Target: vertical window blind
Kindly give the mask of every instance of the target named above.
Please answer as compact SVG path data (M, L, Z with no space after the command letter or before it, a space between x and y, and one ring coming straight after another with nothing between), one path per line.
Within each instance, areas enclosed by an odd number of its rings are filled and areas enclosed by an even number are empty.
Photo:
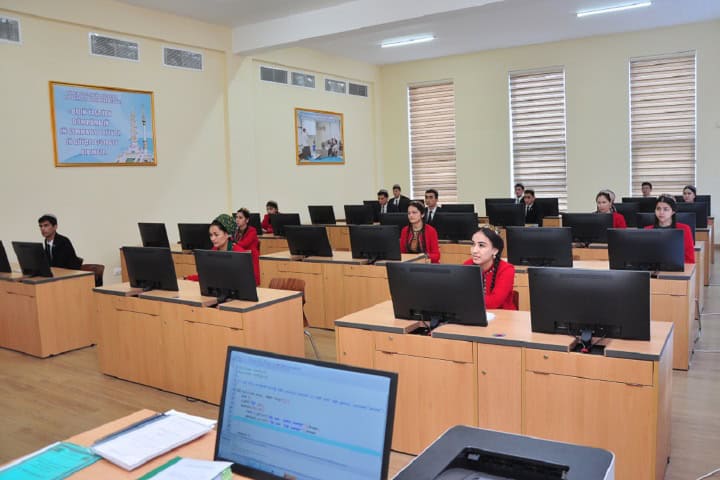
M696 168L696 55L692 52L671 56L630 60L630 88L632 191L634 195L639 195L642 181L652 182L654 195L663 193L680 194L684 185L695 184Z
M411 186L412 198L423 198L425 190L432 188L438 190L440 202L457 202L456 146L455 127L455 102L454 83L448 82L439 84L408 87L411 167Z
M563 69L550 69L541 71L509 73L509 84L511 119L512 157L513 183L523 183L526 188L534 189L537 197L557 197L560 210L566 211L567 205L566 119L565 108L565 77Z

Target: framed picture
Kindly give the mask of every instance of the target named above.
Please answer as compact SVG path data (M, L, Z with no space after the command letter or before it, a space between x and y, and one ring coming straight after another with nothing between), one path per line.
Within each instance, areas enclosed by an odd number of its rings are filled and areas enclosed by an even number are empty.
M55 162L55 167L78 166L157 166L153 92L73 84L50 81L49 86Z
M345 164L345 145L343 131L343 114L309 109L295 108L295 119L296 161L298 165L312 165Z

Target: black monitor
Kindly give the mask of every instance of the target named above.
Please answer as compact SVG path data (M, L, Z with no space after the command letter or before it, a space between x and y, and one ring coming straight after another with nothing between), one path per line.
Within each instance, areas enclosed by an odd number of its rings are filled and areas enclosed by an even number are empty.
M370 225L373 223L375 214L371 206L365 205L344 205L345 218L347 225Z
M444 206L438 211L433 220L433 226L437 231L439 239L454 241L471 240L472 236L478 229L478 225L477 214L473 212L465 213L447 213Z
M448 213L471 213L475 212L474 204L458 203L456 204L442 204L441 211Z
M13 241L12 244L23 275L28 276L53 277L49 260L46 254L42 243L36 242L19 242Z
M516 203L514 198L486 198L484 202L485 202L485 211L487 216L489 209L489 205L506 204L514 204ZM524 206L524 202L521 201L520 204Z
M379 222L380 205L378 200L365 200L364 199L363 204L369 207L373 213L373 221L375 222Z
M682 230L676 229L608 229L608 250L610 269L617 270L670 271L684 271L684 234Z
M251 213L249 219L248 224L256 229L257 234L260 235L264 232L262 230L260 214L258 213Z
M406 212L391 212L391 213L380 214L380 225L398 225L398 240L400 237L401 232L404 227L409 225L408 216Z
M490 204L486 206L490 224L496 227L517 226L525 226L525 204L503 203Z
M2 241L0 241L0 273L12 273L11 266L8 259L7 254Z
M638 228L645 228L646 226L653 225L655 221L656 217L655 213L643 212L637 212L635 218L635 226Z
M335 225L336 221L333 206L330 205L326 206L308 206L309 213L312 225Z
M160 290L179 291L175 269L170 249L157 247L122 247L131 287L136 288L140 288L145 291L158 289Z
M633 228L638 226L636 216L639 212L639 204L634 202L628 203L617 203L613 205L617 213L621 214L624 217L627 227L631 227Z
M650 276L648 272L604 270L588 270L572 268L530 268L528 273L531 313L531 327L533 332L562 334L580 336L588 349L591 336L635 340L650 340Z
M707 206L707 216L712 216L711 209L711 195L696 195L695 199L695 203L705 203ZM684 197L681 195L674 197L678 203L684 203Z
M349 234L352 254L352 258L364 258L374 262L378 260L401 260L401 256L399 240L398 226L394 225L349 225Z
M190 250L203 249L207 250L211 249L213 245L209 237L209 230L210 224L204 223L179 223L178 228L182 250Z
M235 347L228 348L217 430L214 460L233 462L232 471L246 478L269 480L298 479L354 479L383 480L387 477L394 419L398 374Z
M257 302L258 300L252 257L252 253L244 252L201 250L196 250L194 252L201 293L204 296L217 297L219 304L232 299Z
M538 208L538 210L543 217L550 216L559 216L559 205L557 197L541 198L536 197L534 203Z
M387 263L387 273L395 318L412 319L428 322L430 331L442 323L455 323L482 326L488 326L484 300L482 270L474 266L404 263Z
M142 222L138 224L143 247L155 247L170 248L169 242L165 225L164 223L146 223Z
M696 224L696 214L692 212L676 212L676 222L688 225L691 230L693 241L695 240ZM650 225L654 225L657 216L653 213L648 213L642 212L636 214L636 226L639 228L644 228Z
M696 228L708 228L707 219L707 204L703 203L699 203L695 202L691 203L679 202L681 203L677 203L677 213L684 212L694 213L696 222Z
M273 235L278 236L285 237L285 225L300 225L300 215L296 213L282 214L284 213L278 213L270 215L270 221L273 231Z
M564 227L551 228L547 227L508 227L506 231L508 262L515 265L561 267L573 267L572 244L572 228Z
M656 197L622 197L622 203L634 203L638 204L638 212L654 212L657 199Z
M333 257L333 252L328 237L326 227L317 225L292 226L288 225L285 229L286 237L291 255L306 256Z
M607 239L606 230L613 227L613 219L612 214L584 213L566 213L562 215L562 222L563 226L570 227L572 230L573 241L581 242L587 246L591 243L607 243Z

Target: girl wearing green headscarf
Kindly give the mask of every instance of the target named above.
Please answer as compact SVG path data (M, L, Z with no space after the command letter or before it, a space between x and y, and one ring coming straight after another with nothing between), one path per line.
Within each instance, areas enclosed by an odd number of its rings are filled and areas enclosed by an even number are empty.
M236 229L237 228L235 220L229 214L219 214L210 225L209 232L210 239L213 245L213 250L228 251L234 250L234 244L232 240Z

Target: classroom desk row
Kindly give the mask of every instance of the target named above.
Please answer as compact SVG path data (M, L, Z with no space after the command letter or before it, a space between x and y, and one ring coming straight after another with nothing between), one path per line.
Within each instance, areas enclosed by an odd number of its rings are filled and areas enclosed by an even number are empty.
M394 318L391 302L385 302L336 320L336 345L338 361L345 364L398 372L399 380L392 449L416 455L450 426L461 424L608 449L616 454L618 479L663 479L670 452L670 427L673 350L673 323L651 322L651 340L647 342L604 339L604 355L574 354L575 337L532 333L529 312L493 311L496 317L485 327L443 324L429 336L412 334L420 322Z

